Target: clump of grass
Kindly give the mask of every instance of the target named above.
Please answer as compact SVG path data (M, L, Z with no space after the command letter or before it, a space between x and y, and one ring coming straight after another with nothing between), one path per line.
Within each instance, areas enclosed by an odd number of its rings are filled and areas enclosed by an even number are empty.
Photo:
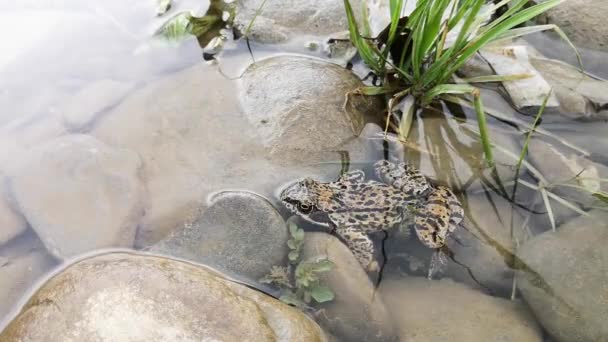
M412 104L416 108L427 106L437 100L448 100L455 95L473 97L471 103L477 114L481 142L483 146L485 158L490 166L494 165L491 145L482 101L478 89L454 78L456 72L481 49L493 42L505 39L511 39L529 33L553 29L574 48L562 31L554 25L546 25L517 28L517 26L560 4L563 0L550 0L528 7L528 0L502 0L495 4L486 4L486 0L418 0L416 8L408 18L399 16L405 0L390 0L390 24L375 40L365 36L369 34L369 24L364 22L362 35L349 0L344 0L351 40L357 49L362 59L380 81L379 86L364 87L356 90L354 94L369 95L385 94L388 100L387 130L395 105L408 96L413 98ZM402 111L402 116L397 118L400 136L405 139L411 123L414 109ZM507 75L475 80L490 82L505 81L521 78L517 75ZM490 21L490 16L503 6L510 6L494 20Z
M289 263L287 266L273 266L268 274L259 280L262 283L273 284L281 289L281 294L279 299L285 303L293 305L302 309L310 309L310 305L313 300L318 303L323 303L334 299L334 294L332 290L321 282L319 274L330 271L334 264L329 260L325 258L317 258L306 260L301 260L301 250L304 240L304 231L292 223L289 224L290 239L286 242L290 250L288 255Z

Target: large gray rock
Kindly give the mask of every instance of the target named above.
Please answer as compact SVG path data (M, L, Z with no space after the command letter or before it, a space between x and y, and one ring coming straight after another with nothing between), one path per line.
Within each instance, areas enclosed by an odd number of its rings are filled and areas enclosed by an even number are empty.
M211 269L175 260L152 256L122 253L111 253L82 260L68 267L50 279L33 295L20 312L0 334L0 340L8 342L27 341L53 342L74 341L91 342L96 341L204 341L208 340L239 341L325 341L324 335L315 323L297 310L261 293L229 280Z
M527 270L518 271L518 285L524 298L534 312L545 329L558 341L601 341L608 340L608 328L605 323L608 316L608 305L606 305L606 298L608 279L608 251L605 247L608 242L608 215L605 211L598 210L589 212L594 219L579 217L559 227L556 233L550 232L544 233L525 243L517 253L527 266Z
M379 114L382 109L381 102L375 98L363 96L352 96L348 106L344 107L346 93L364 85L352 72L337 65L311 58L288 56L265 59L250 66L243 76L240 97L244 112L250 123L255 127L265 146L273 153L292 152L325 151L335 149L341 144L359 134L363 127L366 119Z
M226 272L256 280L265 275L273 265L282 264L287 252L287 244L288 234L285 222L269 201L252 193L227 191L214 196L212 203L205 211L190 224L172 234L166 239L153 246L150 251L169 255L209 265Z
M608 30L605 24L605 19L608 15L608 3L603 0L570 0L564 2L550 10L540 17L539 21L546 23L552 23L558 25L574 43L579 46L608 51ZM542 2L539 0L534 0L537 2Z
M132 247L138 220L142 214L141 196L142 190L139 178L141 162L138 156L132 151L110 147L88 135L70 135L52 140L28 151L24 158L17 163L7 176L10 190L17 205L31 226L38 234L49 251L58 258L70 257L84 252L106 247Z
M337 238L329 234L321 233L306 233L301 257L305 260L309 258L326 258L334 263L334 267L330 271L320 275L322 283L330 287L335 294L335 299L321 306L325 313L318 318L321 324L332 334L343 338L349 341L397 341L396 333L390 316L374 285L346 245Z
M505 341L515 342L532 341L543 342L542 334L534 318L522 303L489 296L450 280L430 281L424 278L406 278L388 278L381 283L379 290L381 296L384 300L399 331L400 341L422 341L426 342L443 341Z
M263 43L278 43L285 42L293 36L302 35L325 35L340 31L349 30L343 0L293 0L288 2L277 0L237 0L237 13L234 24L243 32L249 27L251 20L255 19L249 31L250 38ZM352 0L351 4L357 16L359 16L361 5L360 0ZM256 16L257 11L261 8L261 13ZM260 7L264 1L264 6Z

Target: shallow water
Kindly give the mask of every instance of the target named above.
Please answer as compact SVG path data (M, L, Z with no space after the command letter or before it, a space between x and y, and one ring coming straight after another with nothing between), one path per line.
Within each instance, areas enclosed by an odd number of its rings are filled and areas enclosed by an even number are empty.
M228 42L218 62L205 63L195 38L173 45L150 37L166 18L155 18L154 1L57 1L47 0L0 3L0 34L2 45L0 66L0 174L3 178L0 192L6 200L0 202L2 224L22 227L0 235L0 318L5 319L14 314L21 297L45 275L62 264L55 252L41 242L32 225L54 227L55 222L88 223L100 230L115 217L138 227L137 235L131 238L131 245L105 246L148 250L174 230L180 229L207 206L206 197L223 190L247 190L268 198L287 220L289 214L275 195L288 181L309 175L326 181L335 180L341 171L360 169L373 176L372 162L388 156L410 162L435 181L454 188L468 216L449 244L452 255L445 272L440 275L499 299L523 298L519 291L514 291L514 269L533 276L540 289L569 301L571 293L553 292L554 278L521 263L514 253L517 247L533 236L552 230L540 193L520 184L515 205L501 196L512 192L513 157L498 156L498 179L484 165L476 131L475 113L466 108L439 106L418 112L406 150L394 137L384 144L380 128L367 137L359 137L339 151L323 151L312 156L272 155L258 141L257 133L243 113L239 78L252 62L280 54L306 55L326 59L322 49L308 50L306 44L321 37L300 35L284 44L270 45L251 42L251 55L244 41ZM376 235L379 257L386 259L380 274L374 272L369 279L377 285L388 279L392 285L402 277L426 277L432 251L424 247L413 235L392 232L387 239ZM606 122L583 123L556 115L541 126L591 153L588 159L597 163L582 170L600 170L588 177L607 177ZM79 134L90 135L113 148L136 151L117 154L81 165L78 156L88 154L75 148L74 157L62 160L30 159L30 152L58 138ZM522 129L490 117L493 142L517 156L523 141ZM572 63L572 55L548 35L535 35L528 40L545 55ZM63 203L56 200L81 191L98 202L99 212L83 221L77 202ZM608 78L604 52L585 50L583 54L589 73ZM528 158L542 173L554 171L556 156L541 145L530 151L541 159ZM578 215L555 201L552 208L557 226ZM584 210L600 205L566 187L554 192L584 202ZM172 11L206 8L197 1L180 1ZM97 231L89 237L93 241L73 240L73 249L82 252L83 247L105 234ZM488 89L489 103L508 107L495 89ZM64 182L56 177L63 170L73 171L78 182ZM130 188L129 177L145 179L145 186ZM308 232L326 230L296 219ZM96 165L108 162L108 174L97 175ZM545 176L551 181L569 181L558 172ZM244 274L231 274L247 283L261 285ZM95 95L99 89L110 94L106 104ZM54 167L53 172L38 169L37 160ZM28 165L27 177L13 174L23 165ZM536 185L531 173L523 173L520 178ZM90 185L93 190L61 187L67 185ZM71 117L66 114L90 109L92 113ZM104 186L108 184L120 190L106 194ZM533 118L513 112L520 120L531 122ZM536 320L531 314L525 318L534 327ZM342 331L325 328L340 338ZM367 319L350 313L347 319ZM246 244L250 241L215 241Z

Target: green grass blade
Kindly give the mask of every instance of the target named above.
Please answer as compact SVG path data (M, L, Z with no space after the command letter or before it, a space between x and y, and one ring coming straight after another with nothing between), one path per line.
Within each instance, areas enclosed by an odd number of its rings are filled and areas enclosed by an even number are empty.
M540 188L540 192L547 211L547 214L549 218L551 225L553 233L554 232L556 231L556 225L554 216L553 212L546 189L542 188Z
M484 151L485 157L487 162L490 167L494 167L494 161L491 141L490 143L489 132L487 125L486 118L480 94L478 89L475 90L477 91L473 93L474 99L475 111L477 116L478 124L480 132L481 141Z
M439 81L439 82L443 83L465 63L469 58L488 43L501 34L517 25L521 24L554 7L565 0L548 0L533 6L514 14L510 18L506 19L485 32L480 34L477 38L470 42L461 52L455 60L445 72Z
M347 17L348 23L351 42L355 45L359 54L365 63L373 70L380 75L382 73L384 68L381 66L377 58L378 54L379 54L369 42L361 37L355 17L349 0L344 0L344 5Z
M401 10L403 6L403 0L390 0L390 10L391 18L389 30L389 35L386 44L386 46L382 54L384 59L387 59L389 52L394 40L396 34L397 34L400 16Z
M456 82L459 83L482 83L497 82L514 81L529 78L535 75L527 73L525 74L499 75L490 75L473 77L467 78L457 79Z

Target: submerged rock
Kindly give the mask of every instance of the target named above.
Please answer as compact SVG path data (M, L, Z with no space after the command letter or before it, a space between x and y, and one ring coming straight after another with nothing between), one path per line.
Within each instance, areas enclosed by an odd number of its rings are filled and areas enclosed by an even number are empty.
M58 258L65 258L96 249L107 247L132 247L138 222L141 215L141 189L139 177L141 162L138 156L132 151L110 147L88 135L68 135L50 141L28 151L26 155L8 174L8 185L17 205L31 226L40 237L49 251Z
M64 125L72 131L80 131L87 128L101 114L117 104L134 87L134 83L120 82L109 80L103 80L92 83L78 92L62 109Z
M449 280L432 281L422 278L386 278L380 285L379 292L384 300L399 331L400 341L504 341L519 342L530 341L539 342L543 341L542 334L534 318L520 302L492 297Z
M265 147L273 153L313 152L332 150L360 133L367 119L372 118L382 110L382 102L373 97L363 96L353 96L345 108L346 93L364 85L352 72L337 65L312 58L286 56L266 59L250 66L243 76L240 98L244 111L251 125L255 127Z
M234 24L243 32L249 27L251 20L255 19L249 31L249 38L264 43L279 43L287 41L290 37L298 35L326 35L336 32L348 30L348 24L345 12L343 0L296 0L287 2L279 0L237 0L237 13ZM362 4L360 0L351 0L351 5L358 17ZM256 14L261 7L261 12L256 17Z
M429 112L418 117L413 123L406 147L405 159L421 170L424 175L435 181L448 186L458 192L473 186L477 188L482 181L494 183L491 174L491 170L487 165L479 136L466 124L447 114L437 114ZM490 138L493 143L517 156L521 149L515 138L519 133L506 126L490 126ZM498 149L494 149L494 158L499 177L503 183L512 181L515 175L515 165L517 161ZM477 132L477 127L473 126Z
M17 315L0 334L0 340L7 342L19 341L46 342L80 341L84 342L129 340L154 342L219 340L224 341L326 341L325 337L320 329L314 322L297 310L261 293L229 280L212 269L166 258L144 255L121 253L111 253L85 259L68 267L47 281L31 298Z
M585 207L591 206L597 199L591 193L598 191L608 191L608 183L600 181L608 177L608 167L604 165L594 162L558 144L550 142L541 138L534 138L530 140L529 149L529 157L532 163L549 183L553 184L549 190L559 195L565 199ZM582 187L587 190L571 187L573 186ZM566 186L560 186L560 183L566 184Z
M4 176L0 174L0 242L0 246L24 232L25 232L28 226L27 222L23 216L15 210L8 200L8 193L6 192L5 185Z
M543 326L559 342L582 341L608 341L608 328L605 323L608 316L608 308L606 295L608 291L608 250L606 246L608 242L608 214L600 209L589 212L593 220L582 216L560 226L556 233L546 232L526 242L518 251L518 255L528 267L528 271L518 271L518 285L524 298L532 309Z
M355 258L347 246L337 238L329 234L321 233L306 233L302 255L303 259L314 258L326 258L334 263L334 267L328 272L320 274L321 282L330 287L335 294L335 298L331 301L321 305L324 315L319 315L318 319L324 328L334 335L339 336L348 341L397 341L396 333L390 316L381 297L360 264Z
M255 194L246 192L227 191L214 196L211 205L198 217L193 222L152 247L151 251L177 257L212 266L223 271L254 280L258 279L265 275L273 265L281 265L287 253L287 244L288 234L285 222L269 201Z
M26 237L20 237L16 240L11 241L10 246L6 246L0 249L0 323L19 301L44 273L50 270L57 263L54 259L46 250L38 238L32 234Z

